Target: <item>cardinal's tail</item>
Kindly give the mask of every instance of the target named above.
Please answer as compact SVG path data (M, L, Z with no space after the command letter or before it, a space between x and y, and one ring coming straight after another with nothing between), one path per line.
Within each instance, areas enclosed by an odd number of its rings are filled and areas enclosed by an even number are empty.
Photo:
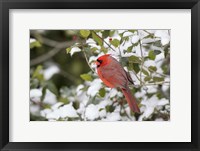
M123 87L122 90L122 91L130 107L130 108L133 112L140 113L140 110L136 102L136 100L131 93L130 89L128 88L124 89Z

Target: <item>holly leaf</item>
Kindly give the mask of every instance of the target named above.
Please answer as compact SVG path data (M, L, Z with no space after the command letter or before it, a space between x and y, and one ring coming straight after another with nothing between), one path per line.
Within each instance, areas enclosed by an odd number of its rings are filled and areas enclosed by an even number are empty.
M139 57L132 55L134 56L131 56L128 58L129 62L136 63L141 63L141 61Z
M151 60L155 60L156 57L153 50L150 50L148 54L149 59Z
M88 30L80 30L80 33L83 38L86 38L90 35L90 31Z
M118 39L114 39L111 41L110 42L114 47L118 47L120 43L120 41Z
M143 69L142 68L142 72L146 75L149 76L149 74L147 70Z
M153 77L153 81L158 82L164 81L164 78L162 77Z
M68 48L66 48L66 52L67 54L70 53L70 52L72 48L70 47Z
M149 66L148 69L150 72L156 72L157 71L157 67L153 66Z
M101 88L99 91L99 95L102 97L104 97L106 93L105 88Z
M101 47L103 45L103 41L96 33L92 32L92 37L96 43L97 42Z
M92 79L91 75L87 74L81 74L80 76L83 80L88 81L92 81Z

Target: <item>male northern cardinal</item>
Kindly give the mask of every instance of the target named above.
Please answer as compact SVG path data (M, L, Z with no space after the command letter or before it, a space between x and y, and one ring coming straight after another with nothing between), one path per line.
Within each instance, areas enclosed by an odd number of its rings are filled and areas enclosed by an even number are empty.
M136 100L131 94L131 92L128 86L129 82L133 84L133 82L130 76L124 69L117 60L110 56L110 54L105 54L107 55L100 56L95 63L96 63L97 67L97 71L100 78L105 84L106 85L111 88L115 88L117 87L121 88L122 91L129 105L131 110L134 112L140 113L140 110L136 102Z

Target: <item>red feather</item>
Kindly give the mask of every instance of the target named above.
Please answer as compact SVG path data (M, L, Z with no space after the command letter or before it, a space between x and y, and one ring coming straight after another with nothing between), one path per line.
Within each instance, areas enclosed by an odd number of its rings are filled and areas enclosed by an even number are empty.
M135 99L131 94L131 92L129 88L128 87L129 82L132 83L134 83L133 82L130 76L123 68L118 61L109 55L107 54L108 55L104 55L98 58L96 62L97 66L97 71L100 78L108 87L113 88L117 87L121 88L124 95L132 111L135 112L140 113L140 111Z

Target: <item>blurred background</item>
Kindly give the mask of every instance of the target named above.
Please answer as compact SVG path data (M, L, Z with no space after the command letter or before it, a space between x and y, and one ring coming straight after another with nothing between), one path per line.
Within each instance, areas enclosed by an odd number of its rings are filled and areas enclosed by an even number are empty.
M33 121L119 121L170 121L170 30L31 30L30 33L30 120ZM98 77L96 73L96 67L94 62L99 56L109 53L118 60L131 75L135 85L131 85L130 87L138 102L142 114L136 114L130 111L129 107L120 90L107 88Z

